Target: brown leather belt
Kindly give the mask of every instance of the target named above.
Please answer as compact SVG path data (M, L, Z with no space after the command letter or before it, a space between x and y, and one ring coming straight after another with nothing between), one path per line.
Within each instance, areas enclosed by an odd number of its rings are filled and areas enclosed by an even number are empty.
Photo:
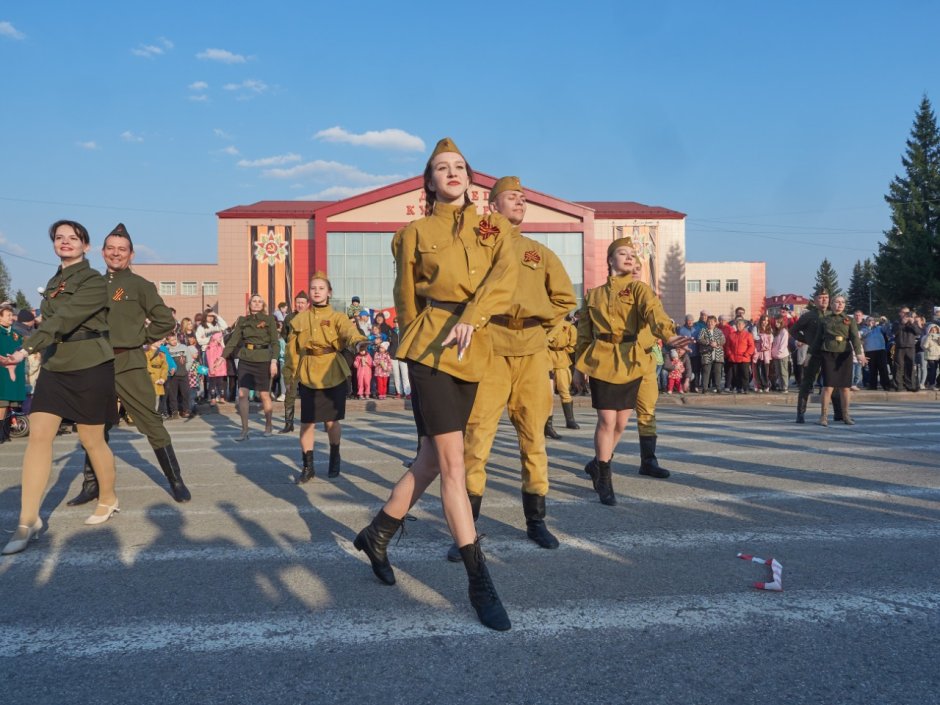
M334 348L327 346L309 346L304 349L307 355L316 356L321 356L335 353L337 352Z
M266 350L270 349L271 345L262 345L247 343L245 343L244 346L247 350Z
M462 302L446 302L433 300L429 300L427 304L428 308L436 308L444 310L456 315L462 314L466 307L466 303Z
M542 323L541 319L532 317L522 318L514 318L507 315L495 315L490 317L490 322L507 328L511 330L520 330L540 326Z
M554 351L565 351L566 349L566 347L551 347L550 345L549 350Z
M636 342L637 338L636 335L622 334L597 334L594 339L615 344L619 344L629 342Z

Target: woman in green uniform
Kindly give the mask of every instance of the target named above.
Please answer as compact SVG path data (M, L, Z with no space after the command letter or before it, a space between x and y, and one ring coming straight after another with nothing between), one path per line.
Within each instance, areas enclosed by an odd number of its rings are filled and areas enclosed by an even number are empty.
M589 377L593 406L598 414L594 438L595 456L585 467L603 504L616 505L611 476L611 459L632 411L636 406L644 377L655 375L656 361L651 350L658 338L674 349L681 350L692 342L691 338L676 335L674 326L652 288L633 277L636 255L631 238L621 238L612 242L607 251L609 276L605 284L590 291L584 299L578 322L578 338L576 348L575 387L583 387L585 374ZM641 436L641 452L652 453L642 445L651 445L654 450L656 435ZM653 382L648 393L658 395L657 387Z
M252 390L260 397L265 418L264 436L272 436L272 416L271 381L277 370L277 359L280 353L280 346L275 317L266 313L264 300L255 293L249 298L248 315L239 317L233 327L233 332L216 365L221 365L237 351L238 398L237 407L241 421L241 435L235 440L244 442L249 436L248 424L249 406L248 392Z
M26 360L0 371L0 434L0 443L4 443L10 439L10 407L21 404L26 399ZM9 304L5 304L0 307L0 356L10 355L22 347L23 337L13 329L14 309Z
M113 456L105 440L105 424L116 422L117 401L115 391L114 355L108 339L107 312L108 308L107 285L104 277L90 266L84 256L90 248L89 232L78 222L61 220L53 224L48 231L61 266L45 288L41 305L42 323L25 341L21 349L0 359L1 365L16 365L33 352L42 352L42 367L35 387L30 418L30 435L23 461L21 510L17 530L1 553L8 554L23 551L44 527L38 512L51 470L53 441L63 419L77 424L80 441L95 468L99 484L98 506L85 524L104 524L119 508L115 492L115 473Z
M332 287L325 275L317 274L310 280L309 307L292 317L285 352L288 367L293 371L293 379L300 383L301 419L300 440L303 468L297 483L306 483L315 476L313 453L315 424L322 421L330 443L329 478L340 475L341 420L345 418L347 379L350 369L340 351L353 349L358 342L366 340L357 327L344 313L334 310L330 304Z
M813 357L820 356L823 372L824 386L821 399L821 412L819 425L828 426L828 407L834 389L838 389L842 406L842 421L847 425L855 425L849 414L850 387L852 383L853 358L852 354L853 348L860 364L864 366L867 362L854 317L845 315L846 298L840 295L833 299L830 307L832 315L821 317L814 342L810 348L810 353Z
M356 536L355 547L368 555L375 575L386 584L396 583L386 552L387 544L401 525L405 515L439 474L441 478L441 493L444 515L467 570L471 602L484 626L499 630L508 630L512 624L495 591L478 542L466 488L464 456L464 433L479 382L491 361L492 351L485 327L491 316L507 310L516 287L519 265L508 243L513 226L499 213L481 219L467 194L474 174L452 140L446 138L437 143L424 171L427 216L409 224L392 239L397 268L394 295L399 321L404 330L396 357L408 361L414 416L421 444L417 458L392 491L390 498L372 522Z

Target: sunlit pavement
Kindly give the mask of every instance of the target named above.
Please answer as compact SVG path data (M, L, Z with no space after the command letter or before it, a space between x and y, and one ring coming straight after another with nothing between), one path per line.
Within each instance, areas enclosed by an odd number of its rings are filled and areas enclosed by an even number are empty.
M99 528L81 524L94 507L68 508L65 503L79 488L81 459L74 434L56 439L52 483L41 513L48 528L25 553L0 559L0 678L3 703L628 703L922 703L934 701L940 682L936 661L940 639L940 569L935 558L940 532L940 407L934 391L916 396L861 392L852 408L857 425L817 426L818 404L810 407L805 425L793 424L795 393L758 395L705 402L699 394L661 401L658 459L674 473L667 481L639 477L636 427L630 424L614 458L616 507L601 506L582 468L592 454L593 413L586 398L578 398L579 431L566 430L560 411L554 417L561 441L548 441L551 488L547 522L563 545L551 552L527 540L520 502L518 449L508 420L495 443L479 528L494 581L513 621L513 631L495 634L479 625L467 599L465 571L444 559L450 541L434 484L389 552L399 582L394 588L379 583L351 541L381 505L414 449L412 417L402 401L351 403L343 444L343 475L326 480L325 435L317 431L317 478L306 486L293 484L301 456L295 435L262 437L258 413L252 412L252 438L236 444L237 422L228 412L168 423L193 501L182 506L172 501L146 440L124 425L111 435L119 472L120 514ZM0 446L0 521L9 530L17 523L23 439ZM751 583L769 579L769 568L736 559L738 551L776 559L783 565L783 592L756 591Z

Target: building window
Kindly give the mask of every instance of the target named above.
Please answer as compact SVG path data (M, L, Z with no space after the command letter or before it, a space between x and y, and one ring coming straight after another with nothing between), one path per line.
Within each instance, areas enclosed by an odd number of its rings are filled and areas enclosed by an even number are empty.
M583 266L583 234L579 232L555 233L529 233L523 235L544 245L553 251L558 257L571 280L579 306L583 296L584 287Z
M159 284L159 291L161 296L176 296L176 281L161 281Z
M197 282L191 281L182 281L181 284L181 296L194 296L198 295L198 286Z
M203 282L203 291L204 295L209 296L218 296L218 282L210 282L206 281L208 282Z
M725 290L728 292L738 292L739 290L738 283L738 279L727 279L725 285Z
M687 293L697 293L701 292L701 280L687 280Z
M720 287L720 280L706 280L706 292L720 292L721 288Z

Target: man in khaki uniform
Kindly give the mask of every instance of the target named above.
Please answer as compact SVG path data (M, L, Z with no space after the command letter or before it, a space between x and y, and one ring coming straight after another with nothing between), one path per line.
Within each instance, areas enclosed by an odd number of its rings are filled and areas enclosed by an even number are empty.
M559 394L566 422L566 428L577 430L580 428L574 417L573 402L571 392L572 381L571 364L571 355L574 351L577 338L577 331L574 325L569 321L569 316L562 320L548 333L548 348L554 380L551 389ZM545 437L558 440L562 437L554 430L552 414L545 424Z
M282 367L281 374L284 391L284 406L285 426L278 432L282 434L294 432L295 401L297 392L297 382L291 360L286 356ZM299 314L308 309L309 301L306 292L302 291L295 296L293 312L287 315L283 322L280 336L286 342L289 338L291 330L291 321Z
M558 257L547 247L522 235L519 229L526 211L526 197L518 177L503 177L494 184L489 196L490 208L507 218L514 227L509 242L519 267L518 282L509 307L503 314L491 316L488 329L494 355L487 373L481 380L465 434L465 460L468 492L474 519L478 518L486 481L486 464L503 410L507 409L518 436L522 466L522 497L528 537L544 548L558 548L558 541L545 526L545 496L548 490L547 457L545 446L544 425L551 412L552 398L547 382L551 365L548 354L547 333L577 304L572 285ZM454 562L460 561L460 553L453 545L447 558Z
M161 339L174 330L175 322L171 310L166 306L153 283L134 273L130 268L133 258L133 242L123 223L119 223L106 238L102 251L107 270L107 282L109 302L108 323L115 362L115 384L117 395L133 419L135 425L147 438L169 483L174 499L178 502L190 501L191 495L182 478L170 435L165 429L162 417L156 411L156 394L148 372L147 359L141 346ZM98 483L93 469L86 454L82 489L78 495L66 503L71 506L83 504L98 498Z

